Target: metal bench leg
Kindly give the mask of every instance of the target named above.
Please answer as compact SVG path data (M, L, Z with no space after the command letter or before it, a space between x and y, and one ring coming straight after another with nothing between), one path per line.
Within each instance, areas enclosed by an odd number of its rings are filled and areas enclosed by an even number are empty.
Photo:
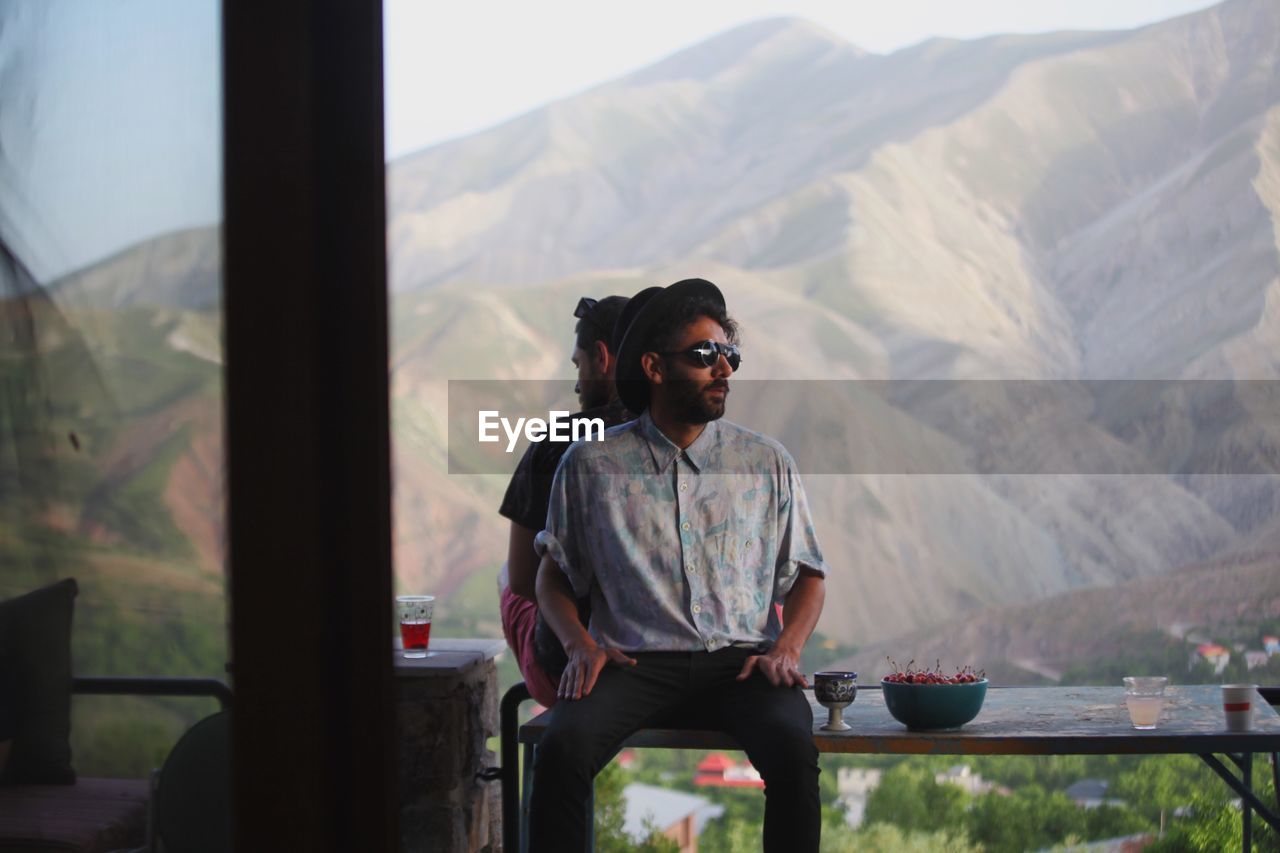
M521 797L521 805L519 825L520 829L519 846L519 853L527 853L528 845L531 794L533 779L533 771L536 754L536 746L532 744L525 744L522 771L523 779Z
M594 818L595 799L594 796L594 785L588 797L586 814L587 814L587 830L588 852L593 853L595 849Z
M521 829L518 727L518 713L520 704L531 697L526 685L522 682L511 687L501 699L500 710L502 815L503 819L503 844L504 850L514 853L523 849Z

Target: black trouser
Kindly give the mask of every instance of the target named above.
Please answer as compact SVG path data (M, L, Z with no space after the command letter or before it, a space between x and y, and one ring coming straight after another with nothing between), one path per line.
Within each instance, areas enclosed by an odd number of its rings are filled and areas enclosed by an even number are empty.
M660 720L669 725L721 729L737 739L765 781L764 850L800 853L819 850L820 814L818 753L812 738L812 716L808 700L799 688L774 687L757 672L741 683L734 680L751 650L731 648L713 652L656 652L631 654L639 662L633 667L606 666L591 693L579 701L560 700L553 709L549 725L536 751L530 822L530 851L577 851L587 849L588 803L595 775L629 735Z

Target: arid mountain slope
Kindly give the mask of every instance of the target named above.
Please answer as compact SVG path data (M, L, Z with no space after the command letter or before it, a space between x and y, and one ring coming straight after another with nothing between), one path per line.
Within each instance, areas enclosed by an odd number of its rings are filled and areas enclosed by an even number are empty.
M1204 11L1134 31L930 41L888 56L871 55L806 22L783 18L746 25L639 71L482 132L403 158L388 167L398 572L405 584L449 594L502 562L501 477L448 474L448 380L564 380L560 406L573 407L568 357L572 307L580 295L624 294L696 274L721 283L743 328L747 356L738 380L770 380L765 393L734 392L730 418L779 437L800 456L855 449L911 464L910 469L805 471L833 575L823 634L857 644L997 607L1013 607L1082 588L1134 584L1276 542L1280 425L1241 387L1187 410L1182 390L1153 383L1141 392L1083 394L1080 406L989 426L964 398L940 394L923 404L818 394L808 380L1277 379L1280 341L1280 7L1268 0L1232 0ZM102 341L146 340L146 349L111 362L120 377L149 376L137 360L164 363L163 380L101 438L88 462L106 483L128 452L175 453L159 496L208 563L219 528L198 522L199 508L216 505L217 482L206 474L221 432L207 405L184 405L184 395L209 399L208 370L217 365L217 231L204 229L157 238L53 286L65 314ZM164 444L155 424L188 430L189 444ZM988 473L989 454L1017 461L1020 470ZM1072 468L1087 451L1104 470ZM1252 476L1221 477L1221 464Z

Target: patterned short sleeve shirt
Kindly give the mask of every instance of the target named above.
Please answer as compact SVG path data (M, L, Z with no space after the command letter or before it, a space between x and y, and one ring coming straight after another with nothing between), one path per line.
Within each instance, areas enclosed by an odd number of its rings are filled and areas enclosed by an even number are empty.
M539 553L549 553L568 578L576 596L592 596L591 635L600 643L626 651L712 651L733 644L770 644L778 638L780 626L774 604L783 602L803 566L825 578L826 571L801 482L790 454L775 440L722 420L711 422L690 446L682 451L661 432L646 413L636 420L606 431L603 441L576 443L563 457L554 479L546 526L536 539Z

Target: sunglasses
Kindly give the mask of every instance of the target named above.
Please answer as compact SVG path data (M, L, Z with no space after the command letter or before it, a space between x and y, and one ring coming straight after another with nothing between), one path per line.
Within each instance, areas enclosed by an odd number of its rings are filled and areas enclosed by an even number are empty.
M600 332L606 335L605 340L606 345L609 343L608 338L612 331L611 329L606 329L595 319L592 316L598 304L598 300L588 297L581 297L578 302L574 310L573 316L594 327Z
M704 367L714 367L721 355L725 357L732 371L736 371L741 363L740 347L735 344L720 343L712 340L705 340L685 350L674 352L664 352L659 354L664 356L683 355Z

